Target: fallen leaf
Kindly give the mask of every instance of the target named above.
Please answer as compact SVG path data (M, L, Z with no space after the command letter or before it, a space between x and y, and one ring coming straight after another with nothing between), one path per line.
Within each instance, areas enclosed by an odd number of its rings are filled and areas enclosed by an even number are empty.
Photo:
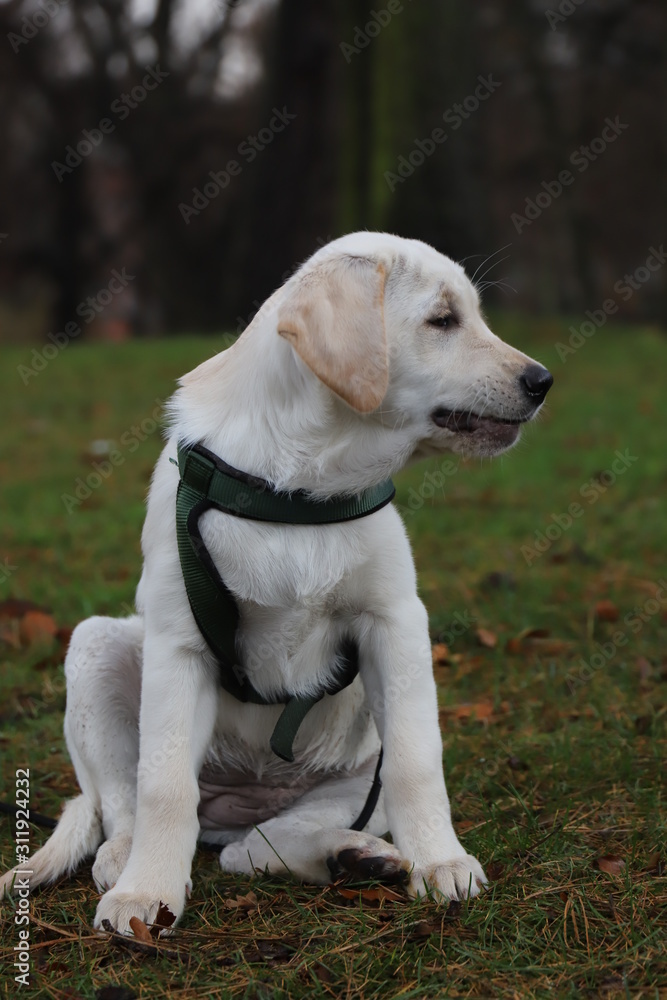
M410 934L409 939L414 940L422 940L428 938L433 934L441 931L442 926L439 920L432 919L430 920L421 920L414 924Z
M22 617L19 628L20 637L22 644L28 647L44 643L53 639L58 631L56 624L52 616L41 611L31 610Z
M495 648L498 642L497 635L489 630L481 627L476 630L477 638L480 644L488 648Z
M622 874L625 870L626 866L625 860L617 856L608 855L596 858L594 863L599 870L612 875Z
M620 614L618 607L610 600L605 599L598 602L595 606L595 615L599 621L608 622L612 623L618 621Z
M643 871L644 874L659 876L665 875L667 868L659 852L654 852L649 858L646 868Z
M550 632L546 629L540 628L527 627L520 632L516 637L510 638L506 644L506 651L510 653L519 653L525 651L524 643L526 639L548 638Z
M433 665L436 666L441 665L449 661L450 657L450 652L448 646L443 643L437 643L432 648L432 657Z
M558 656L571 650L574 644L572 642L555 638L550 638L549 630L541 628L526 628L515 637L509 639L506 644L505 651L511 654L534 654L550 656Z
M148 944L153 944L153 938L147 926L140 918L134 916L129 919L130 928L138 940Z
M310 968L311 973L321 982L328 983L332 983L334 980L333 974L322 964L316 961Z
M158 937L162 929L170 927L174 924L176 918L175 914L171 911L167 905L160 901L155 920L150 930L152 937Z
M13 598L9 598L0 602L0 620L11 619L20 619L30 611L44 611L47 610L31 601Z
M479 721L487 722L492 721L501 714L508 714L511 710L511 704L507 701L501 702L496 711L494 703L489 697L474 703L464 703L454 706L445 706L440 711L440 716L444 719L451 717L457 720L475 719Z
M65 652L69 645L73 631L73 629L68 627L62 627L57 630L55 637L58 642L62 647Z
M252 947L244 950L244 956L248 962L265 962L277 963L291 960L296 950L294 945L277 940L265 939L257 939Z
M233 899L226 899L224 902L225 907L229 909L236 909L245 912L250 912L258 908L258 900L255 893L251 891L244 895L238 895Z
M505 864L501 861L492 861L484 866L485 873L490 883L497 881L503 877L505 873Z
M649 660L642 656L637 659L636 663L640 679L643 680L647 680L652 677L653 669Z
M338 886L338 893L347 899L361 899L365 902L382 906L385 901L407 903L407 896L399 893L388 887L384 886L379 886L367 889L350 889L340 886Z

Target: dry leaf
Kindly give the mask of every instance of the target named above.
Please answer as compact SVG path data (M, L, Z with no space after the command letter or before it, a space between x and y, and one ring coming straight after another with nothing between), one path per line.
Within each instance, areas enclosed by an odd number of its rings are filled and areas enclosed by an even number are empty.
M258 901L255 893L251 891L244 895L238 895L233 899L226 899L224 902L225 907L229 909L237 909L246 912L250 912L258 908Z
M432 648L432 658L434 666L441 665L449 661L450 653L448 646L443 643L437 643Z
M476 631L477 638L481 645L490 648L495 648L498 641L497 635L493 632L487 629L479 627Z
M176 919L175 914L171 911L167 905L160 901L156 916L150 932L153 937L159 936L161 930L172 926Z
M514 655L519 654L522 650L522 644L520 638L510 638L507 642L505 648L506 652Z
M549 630L541 628L529 628L521 631L519 635L508 640L505 647L506 652L513 654L538 654L550 656L558 656L571 650L573 646L572 642L550 637Z
M597 858L594 863L600 870L608 874L615 875L621 874L625 871L626 865L625 860L617 856L608 855L610 856L602 856Z
M506 651L510 653L520 653L525 651L525 646L524 644L526 639L543 639L549 637L549 631L546 629L529 627L522 630L516 637L510 638L506 644Z
M131 929L138 940L151 945L153 944L153 938L147 926L140 918L134 916L130 918L129 923Z
M411 931L409 940L423 940L435 933L440 933L442 928L442 924L440 920L431 919L429 920L421 920L414 924Z
M338 893L347 899L361 899L365 902L382 906L385 901L407 903L407 897L386 886L377 886L377 887L366 889L351 889L343 887L338 887Z
M488 720L493 714L493 702L490 700L483 700L477 703L463 704L456 707L455 714L455 718L468 718L472 716L479 720Z
M647 680L652 676L653 670L652 666L648 659L642 656L637 659L636 664L639 674L640 680Z
M32 646L47 642L54 638L58 629L52 616L42 611L31 610L26 613L21 620L19 630L22 644L26 646Z
M295 945L283 941L267 939L257 939L252 946L244 950L244 956L247 962L269 962L274 964L291 960L295 952Z
M60 627L57 631L55 636L59 644L63 647L63 651L66 651L69 645L73 631L73 629L68 627Z
M497 881L503 877L505 873L505 864L501 861L493 861L485 864L484 869L490 883Z
M11 619L20 619L30 611L45 611L45 609L31 601L13 598L9 598L0 602L0 620Z
M474 703L464 703L454 706L448 706L444 707L440 710L440 714L445 720L447 716L460 720L475 719L479 721L489 722L496 718L498 714L506 714L510 712L511 708L510 703L506 701L501 702L496 713L494 710L494 704L491 699L486 698Z
M666 870L665 862L663 861L659 852L654 852L649 859L646 868L643 870L645 874L660 876L664 875Z
M612 623L618 621L620 614L618 607L610 600L605 599L598 602L595 606L595 616L600 621Z

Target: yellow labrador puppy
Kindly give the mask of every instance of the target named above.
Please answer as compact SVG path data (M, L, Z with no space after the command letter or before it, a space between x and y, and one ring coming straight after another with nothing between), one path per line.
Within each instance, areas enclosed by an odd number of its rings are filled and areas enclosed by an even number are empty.
M478 294L460 266L419 241L363 231L333 241L315 254L268 300L236 343L183 378L170 406L172 432L154 473L143 534L144 568L137 595L137 615L121 620L93 617L75 629L65 666L68 686L65 734L83 794L68 803L51 840L29 861L3 878L2 887L54 880L97 850L93 876L103 891L94 923L128 933L132 915L153 923L162 902L178 919L190 890L191 861L199 837L221 846L220 863L226 872L288 872L303 881L325 883L333 871L393 880L405 877L410 893L446 899L476 895L486 880L480 863L466 852L453 830L446 789L426 609L419 598L409 542L385 481L408 462L449 451L468 456L495 456L516 443L522 424L536 415L553 380L547 370L494 336L480 314ZM234 608L238 619L230 631L234 677L223 671L196 597L186 587L177 538L176 504L181 474L196 491L202 467L210 477L243 485L237 505L181 511L193 546L227 594L220 621ZM291 698L300 719L285 722L285 703ZM195 478L184 470L194 445ZM284 722L281 749L269 742ZM390 830L394 845L379 838Z

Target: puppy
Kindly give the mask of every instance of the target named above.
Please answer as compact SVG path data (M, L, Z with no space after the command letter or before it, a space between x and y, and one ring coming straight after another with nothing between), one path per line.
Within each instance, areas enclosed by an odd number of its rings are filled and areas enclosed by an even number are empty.
M422 242L366 231L335 240L317 252L265 304L235 344L185 376L170 404L171 431L152 481L142 539L144 567L137 593L137 615L122 620L94 617L76 627L66 659L67 697L65 735L82 794L67 804L52 838L26 864L31 886L58 878L97 850L92 876L103 893L94 923L129 933L132 915L153 923L161 904L179 918L191 887L191 864L198 837L221 846L220 863L225 871L288 873L307 882L326 883L332 871L406 882L410 893L445 900L477 895L487 879L479 862L467 853L454 832L442 766L442 750L426 610L419 598L411 550L400 515L388 502L364 516L335 523L276 523L209 508L198 521L200 537L239 614L232 641L245 682L268 704L241 701L222 686L218 658L198 626L186 590L176 538L177 450L197 445L263 491L311 504L341 502L378 487L407 463L448 451L467 456L496 456L518 441L521 425L537 413L553 380L548 371L493 335L480 314L478 294L461 267ZM289 697L316 701L295 733L292 762L277 757L268 741ZM343 688L339 673L352 654L358 675ZM381 795L373 779L382 745ZM9 889L17 868L0 882ZM393 845L379 838L390 830Z

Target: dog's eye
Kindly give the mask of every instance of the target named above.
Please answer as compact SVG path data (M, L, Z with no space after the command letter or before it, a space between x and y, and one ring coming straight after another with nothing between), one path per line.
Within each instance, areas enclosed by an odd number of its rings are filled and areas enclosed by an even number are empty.
M450 328L454 324L454 320L451 314L433 317L428 320L429 325L442 329Z

